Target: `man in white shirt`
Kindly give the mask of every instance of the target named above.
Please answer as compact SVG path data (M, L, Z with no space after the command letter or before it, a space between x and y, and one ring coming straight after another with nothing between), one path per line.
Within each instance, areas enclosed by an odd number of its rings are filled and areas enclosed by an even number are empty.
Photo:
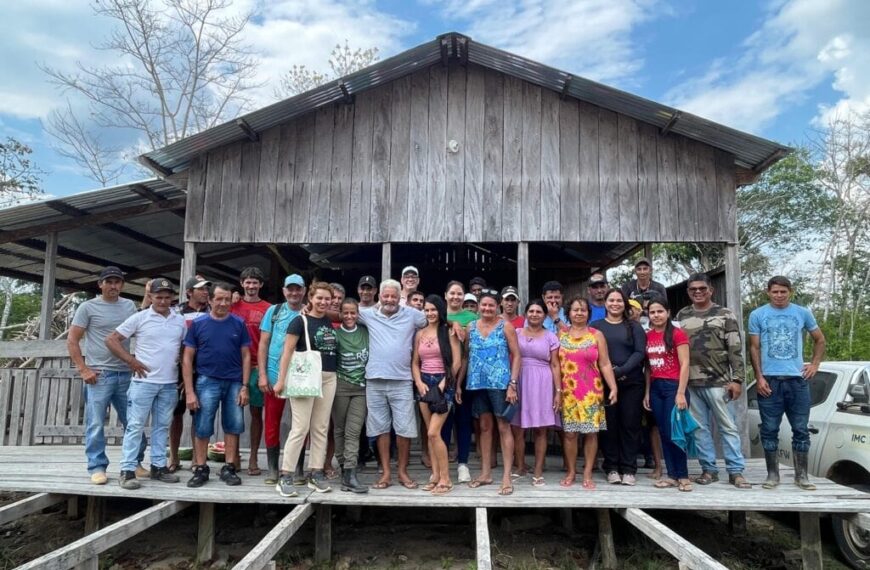
M127 364L133 375L128 393L127 421L122 449L120 484L123 489L137 489L141 486L135 474L136 457L144 428L149 416L152 417L150 479L168 483L176 483L180 479L166 467L166 453L168 434L178 396L176 388L181 344L186 332L185 318L170 308L175 292L173 286L168 280L160 278L151 281L151 307L129 317L106 338L105 344L112 354ZM136 338L135 356L126 349L123 342L132 337Z

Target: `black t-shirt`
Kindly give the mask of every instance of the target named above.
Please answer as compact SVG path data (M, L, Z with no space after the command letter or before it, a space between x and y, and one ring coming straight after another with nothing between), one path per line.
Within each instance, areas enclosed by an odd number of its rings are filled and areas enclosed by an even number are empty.
M337 372L337 338L331 321L326 317L317 318L310 316L305 316L308 322L308 330L310 343L313 349L321 352L322 368L323 372ZM296 318L291 321L287 328L287 334L299 337L295 351L306 352L306 343L303 336L304 328L303 318Z
M644 382L643 365L646 356L646 335L642 328L637 322L629 321L630 335L625 323L611 324L605 320L593 321L589 326L600 331L606 339L609 357L614 370L614 375L617 380L623 375L628 380Z

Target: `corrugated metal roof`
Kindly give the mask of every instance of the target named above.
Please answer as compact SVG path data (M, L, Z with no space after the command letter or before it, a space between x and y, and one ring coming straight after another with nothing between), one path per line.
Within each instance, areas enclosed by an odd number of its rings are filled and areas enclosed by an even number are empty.
M240 117L256 132L261 132L326 104L342 100L346 96L340 86L344 84L345 92L352 95L399 78L439 62L444 57L453 57L492 69L573 97L660 127L665 127L679 110L539 63L483 44L457 33L448 33L350 75ZM790 151L789 147L714 122L686 112L680 112L680 117L669 130L732 153L738 166L749 169L763 169L776 161L771 158ZM246 134L234 120L142 155L161 167L176 172L186 169L193 158L209 150L246 138Z

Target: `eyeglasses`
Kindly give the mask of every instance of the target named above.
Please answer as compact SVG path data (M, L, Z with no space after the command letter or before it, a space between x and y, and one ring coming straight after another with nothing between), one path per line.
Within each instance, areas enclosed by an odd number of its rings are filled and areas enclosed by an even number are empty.
M703 286L701 287L689 287L688 289L689 293L701 292L705 292L709 290L707 286Z
M603 288L607 287L607 284L603 283L600 283L596 284L590 285L590 288Z

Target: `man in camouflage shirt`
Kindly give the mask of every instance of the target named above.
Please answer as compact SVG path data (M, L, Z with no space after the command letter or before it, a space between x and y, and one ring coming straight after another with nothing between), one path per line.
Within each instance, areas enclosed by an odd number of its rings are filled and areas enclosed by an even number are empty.
M703 273L696 273L688 278L688 293L693 304L680 310L676 318L690 339L690 368L689 377L690 409L692 414L701 425L701 429L695 433L702 474L694 480L703 486L719 480L715 446L712 437L712 426L711 417L715 418L730 484L742 489L752 487L743 476L745 464L742 452L740 435L733 413L727 403L740 396L745 375L739 324L733 312L712 302L713 289L709 277Z

